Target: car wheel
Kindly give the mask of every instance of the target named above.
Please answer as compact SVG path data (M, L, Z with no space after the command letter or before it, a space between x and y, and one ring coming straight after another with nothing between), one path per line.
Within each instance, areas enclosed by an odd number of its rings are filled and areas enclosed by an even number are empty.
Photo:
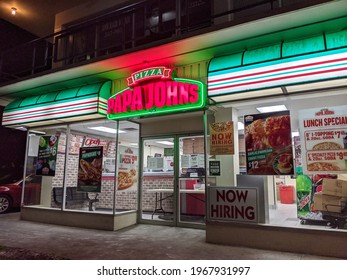
M12 209L12 201L8 196L4 195L0 195L0 214L8 212Z

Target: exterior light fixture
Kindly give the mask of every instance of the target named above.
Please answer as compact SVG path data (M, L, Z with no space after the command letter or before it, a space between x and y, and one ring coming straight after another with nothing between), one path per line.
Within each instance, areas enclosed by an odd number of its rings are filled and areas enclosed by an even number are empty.
M12 15L15 16L17 12L17 9L14 7L12 7L11 10Z

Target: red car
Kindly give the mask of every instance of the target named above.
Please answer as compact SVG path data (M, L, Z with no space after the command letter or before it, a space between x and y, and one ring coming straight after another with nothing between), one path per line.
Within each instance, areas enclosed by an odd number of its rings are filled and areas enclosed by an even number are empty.
M23 178L17 181L12 183L0 185L0 214L2 214L11 211L12 209L19 208L21 205L22 188ZM29 175L26 178L25 186L24 205L34 205L40 203L41 187L41 177Z

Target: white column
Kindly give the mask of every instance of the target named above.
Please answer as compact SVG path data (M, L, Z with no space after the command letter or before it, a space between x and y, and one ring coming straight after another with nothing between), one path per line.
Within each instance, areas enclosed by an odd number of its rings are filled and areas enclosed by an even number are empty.
M233 120L234 124L234 147L235 155L222 155L216 156L216 160L219 160L221 165L221 176L217 176L216 183L217 181L217 186L236 186L236 176L239 172L239 154L238 135L238 131L237 127L238 117L237 110L232 108L219 108L215 115L215 122L221 122Z

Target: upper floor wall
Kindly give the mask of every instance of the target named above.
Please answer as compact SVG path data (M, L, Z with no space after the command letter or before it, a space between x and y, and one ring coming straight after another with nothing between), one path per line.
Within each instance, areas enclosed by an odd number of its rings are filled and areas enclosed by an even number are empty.
M98 1L89 1L85 4L61 13L56 16L55 29L58 33L2 54L0 68L0 83L7 83L20 78L27 77L52 68L57 70L97 61L135 51L171 42L247 22L310 6L329 1L325 0L239 0L166 0L122 1L100 0ZM21 61L28 61L22 58L23 53L30 57L30 63L17 63Z

